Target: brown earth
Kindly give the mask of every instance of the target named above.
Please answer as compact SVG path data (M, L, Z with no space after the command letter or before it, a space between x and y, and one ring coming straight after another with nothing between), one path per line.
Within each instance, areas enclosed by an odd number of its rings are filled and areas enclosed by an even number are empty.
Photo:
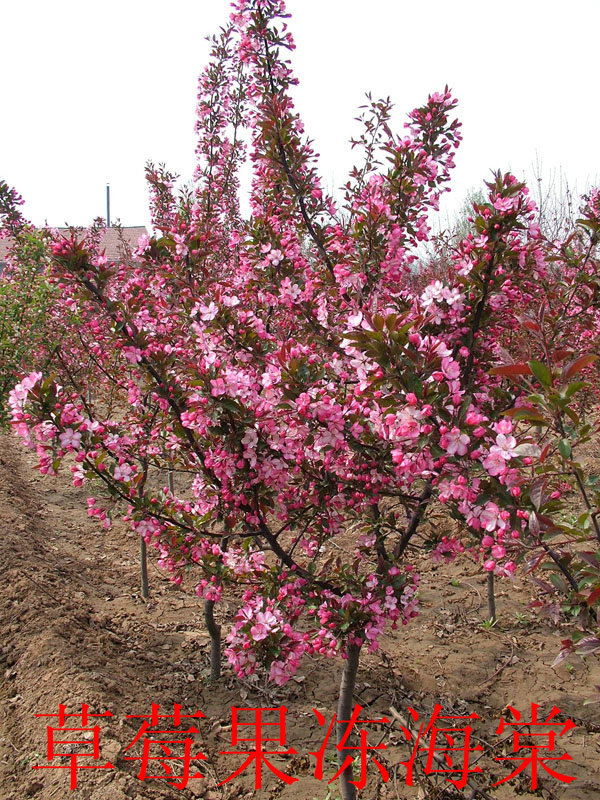
M208 682L208 640L198 599L168 582L150 557L151 600L142 602L138 588L138 542L121 524L104 533L85 513L85 491L72 487L67 474L43 479L31 469L36 459L9 436L0 437L0 800L80 798L84 800L117 800L166 797L219 799L251 797L308 800L336 800L337 786L326 782L335 772L329 748L322 782L314 778L315 757L325 735L312 708L320 710L328 721L335 710L340 664L307 657L298 678L279 690L236 680L227 666L217 686ZM530 616L526 607L530 597L528 584L518 581L498 586L499 623L486 630L485 586L476 566L467 561L437 568L424 560L419 566L422 575L421 614L415 623L386 638L380 653L363 656L356 699L364 708L361 718L390 720L368 727L370 743L388 745L376 755L392 776L384 785L374 764L369 765L369 781L362 798L554 798L585 800L600 797L600 722L597 705L583 705L600 682L598 661L550 667L559 649L561 635ZM127 750L142 722L126 715L148 715L154 702L168 715L176 702L190 715L200 708L206 717L195 721L197 746L208 758L198 765L205 776L179 791L162 780L138 780L139 762L124 759L141 751ZM412 788L405 786L406 769L399 764L412 754L400 727L410 707L421 715L413 730L428 720L437 702L445 715L465 716L473 713L471 746L484 748L470 756L484 771L470 777L466 789L457 792L442 773L425 773L427 753L420 754ZM578 779L569 785L552 778L540 767L540 788L532 793L529 770L497 788L490 785L509 775L518 763L493 760L512 755L510 732L495 733L508 704L520 710L526 722L533 702L541 705L539 719L545 719L555 704L562 712L554 720L573 720L575 727L556 739L556 754L567 751L573 760L549 763L550 767ZM298 755L272 759L280 769L300 779L289 787L263 767L263 789L254 792L254 773L250 770L218 787L245 759L220 753L240 749L231 745L231 707L276 708L287 706L286 747L294 747ZM95 714L109 709L114 716L100 720L100 757L95 766L110 762L114 769L78 770L78 788L70 792L68 769L33 769L34 765L66 765L67 758L48 761L46 725L58 725L56 718L36 718L35 714L57 714L60 702L75 714L85 702ZM458 734L455 746L463 746L464 735ZM153 762L153 775L162 773L157 762ZM548 744L547 734L537 742Z

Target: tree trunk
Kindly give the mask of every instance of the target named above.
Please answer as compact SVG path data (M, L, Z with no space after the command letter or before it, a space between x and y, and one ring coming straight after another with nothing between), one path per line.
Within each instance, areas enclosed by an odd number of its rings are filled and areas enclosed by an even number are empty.
M210 674L210 680L214 682L219 680L221 672L221 626L216 623L214 616L214 612L215 600L205 600L204 607L204 616L206 627L211 637Z
M360 645L350 644L347 649L347 658L345 663L340 686L337 714L337 743L339 746L348 726L339 720L348 720L352 717L353 705L353 699L360 654ZM356 800L356 787L351 782L353 778L353 767L351 763L340 776L340 786L342 800ZM338 750L337 757L338 767L341 768L347 756L347 752ZM347 751L351 754L354 751Z
M488 608L489 620L492 622L496 622L496 613L494 573L490 571L487 575L487 588Z
M147 599L149 595L148 586L147 557L147 547L144 538L140 535L140 558L141 580L141 594L142 598Z

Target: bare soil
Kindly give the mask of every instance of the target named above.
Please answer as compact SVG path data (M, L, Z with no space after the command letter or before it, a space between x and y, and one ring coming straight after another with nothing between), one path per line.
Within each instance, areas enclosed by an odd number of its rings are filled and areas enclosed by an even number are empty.
M2 436L0 448L0 800L80 798L84 800L118 800L148 798L297 798L301 800L336 800L337 783L326 784L335 772L332 746L327 750L323 782L314 779L315 756L325 736L313 708L321 711L328 723L336 708L340 663L307 657L298 678L279 690L238 681L226 665L220 683L209 683L209 646L200 604L191 586L183 590L170 583L150 558L150 599L144 603L139 594L138 539L119 523L106 533L86 516L85 491L71 486L68 473L44 479L31 469L36 460L11 437ZM385 784L373 762L362 798L565 798L583 800L600 797L600 720L597 705L583 705L600 682L600 664L595 660L552 668L562 635L529 614L530 586L520 581L498 585L498 623L488 630L482 625L487 613L484 581L474 564L464 562L436 568L426 560L417 565L422 575L421 614L414 623L387 637L380 652L362 657L356 699L364 708L360 718L390 722L368 725L369 745L386 744L376 755L392 776ZM194 739L207 760L197 764L204 775L179 791L163 780L138 780L139 761L125 759L142 751L127 748L140 729L141 719L126 719L127 715L150 715L152 703L160 704L162 714L171 714L176 702L189 715L200 709L206 717L189 721L199 729ZM484 748L471 754L471 766L483 767L461 791L445 780L452 775L426 770L427 752L418 753L413 787L406 787L404 766L413 750L401 728L410 719L409 707L421 716L410 730L427 723L437 703L445 716L473 715L471 746ZM253 767L219 787L244 761L243 756L222 755L232 747L231 707L287 708L286 745L298 754L271 758L278 768L299 779L289 787L264 767L262 789L255 791ZM561 711L552 721L574 721L575 727L556 738L554 756L566 751L573 760L548 762L548 767L577 778L569 784L556 780L539 767L539 790L532 792L530 770L495 788L490 785L508 776L519 762L495 760L513 754L509 729L495 733L503 716L510 721L509 704L529 722L532 702L540 705L539 719L546 719L554 705ZM57 718L36 718L36 714L57 714L60 702L75 714L87 703L91 713L112 712L112 717L100 720L100 760L81 759L81 763L112 764L112 769L79 769L77 790L69 790L69 769L33 769L34 765L67 765L67 758L47 760L47 725L57 726ZM541 746L548 746L548 728L531 728ZM446 769L444 762L434 761L432 769ZM464 743L464 734L457 734L456 747ZM154 775L162 773L157 762L153 762ZM454 721L460 729L469 721Z

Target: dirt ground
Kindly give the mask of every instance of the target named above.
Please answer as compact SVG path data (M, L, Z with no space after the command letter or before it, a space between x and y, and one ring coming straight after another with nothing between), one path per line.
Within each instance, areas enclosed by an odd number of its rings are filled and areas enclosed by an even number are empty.
M322 782L314 778L315 756L325 736L313 707L329 721L335 710L340 665L320 658L306 658L298 678L279 690L238 681L227 666L217 686L208 682L208 642L197 597L169 583L150 557L150 600L144 603L139 595L138 542L121 524L104 533L86 515L84 491L71 486L68 473L44 479L31 469L35 459L10 436L0 438L0 800L80 798L86 800L201 797L210 800L251 797L308 800L337 800L337 783L326 783L335 773L332 745L327 749ZM421 614L413 624L387 637L379 654L362 656L357 695L362 719L390 721L367 725L369 745L387 745L375 755L391 776L385 784L372 761L362 798L541 798L584 800L600 797L600 706L583 704L600 682L598 661L550 667L559 649L561 635L530 615L526 607L531 595L526 582L505 583L498 586L498 624L486 630L485 586L476 566L467 562L437 568L425 561L418 565L422 575ZM126 715L149 715L154 702L166 716L180 703L184 715L201 709L205 718L187 720L181 729L196 725L195 743L207 760L195 763L204 776L179 791L162 779L138 779L140 761L125 759L141 753L141 741L128 750L143 721ZM421 716L410 725L415 737L422 722L428 722L437 702L446 716L479 715L470 721L472 728L470 765L482 768L460 792L447 781L439 758L427 769L427 737L421 740L425 751L417 753L412 787L406 786L406 763L413 749L402 730L413 710ZM241 749L232 745L231 707L287 708L286 745L298 753L271 759L279 769L299 779L288 787L263 765L263 789L254 791L254 762L244 773L219 787L246 759L221 752ZM557 780L539 766L539 788L532 792L530 768L497 788L490 785L508 776L522 762L496 760L512 756L511 728L495 733L503 715L511 722L508 704L520 710L523 722L530 720L532 702L541 705L538 718L545 721L554 704L561 710L552 722L572 720L575 725L561 736L563 725L555 726L555 757L566 751L572 760L547 762L547 767L577 778L570 784ZM78 769L76 789L70 791L70 769L32 769L36 766L68 766L68 757L47 761L47 726L58 726L58 719L34 715L57 714L61 702L71 714L87 703L90 713L112 712L113 717L93 718L86 726L101 725L99 760L79 758L79 764L112 765L110 769ZM530 727L540 747L549 747L548 728ZM92 741L72 749L91 753ZM153 761L150 774L162 774L159 762ZM466 737L459 732L454 745L462 748ZM183 755L183 745L173 745L173 755ZM66 726L83 727L73 717ZM91 739L92 733L73 734Z

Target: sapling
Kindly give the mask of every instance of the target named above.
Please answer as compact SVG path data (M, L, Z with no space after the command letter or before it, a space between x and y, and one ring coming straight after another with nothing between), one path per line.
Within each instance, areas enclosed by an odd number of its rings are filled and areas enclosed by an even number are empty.
M322 189L314 152L290 97L295 80L286 54L294 47L281 0L242 0L234 5L231 22L213 41L211 60L201 78L198 102L198 162L193 189L178 198L167 169L148 166L155 235L141 239L134 261L111 264L83 240L53 241L52 273L62 298L83 320L82 345L94 352L96 385L126 397L127 414L85 406L85 382L59 383L36 372L21 380L10 398L15 429L37 448L42 468L49 470L51 444L58 441L56 467L69 452L78 462L77 480L100 479L110 500L125 506L129 525L159 553L159 563L177 584L194 575L211 639L211 677L219 676L221 631L213 612L224 593L236 607L224 650L239 677L263 668L278 686L294 676L306 652L344 660L337 721L350 719L361 650L376 652L386 626L407 625L417 614L419 577L410 558L428 527L430 509L439 504L464 527L464 537L438 535L431 553L434 561L452 560L474 543L488 576L511 578L517 555L530 546L528 503L531 461L539 454L534 432L519 427L514 395L496 366L505 361L501 337L518 326L519 303L538 281L548 256L526 187L509 174L493 174L484 201L475 204L469 230L447 264L447 280L414 286L421 243L429 239L429 220L447 186L460 136L454 101L447 87L412 112L401 136L390 128L390 101L370 102L356 147L363 155L345 187L342 208ZM253 169L248 220L240 214L238 173L247 152ZM342 797L350 800L361 786L348 767L341 776ZM105 498L92 498L90 512L105 523L110 512ZM158 477L178 471L177 483L157 490ZM338 722L338 743L346 727Z
M495 584L493 570L487 573L487 589L488 611L488 619L494 623L497 621L496 614Z

